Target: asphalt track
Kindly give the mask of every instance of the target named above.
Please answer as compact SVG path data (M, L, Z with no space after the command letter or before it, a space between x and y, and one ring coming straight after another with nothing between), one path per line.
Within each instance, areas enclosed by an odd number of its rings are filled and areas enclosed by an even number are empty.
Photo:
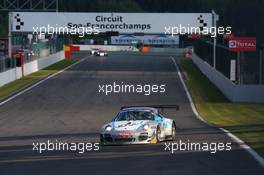
M93 174L153 174L202 174L222 174L257 175L264 174L264 171L252 157L218 129L208 126L196 118L193 113L172 61L168 56L137 56L111 55L107 58L87 56L83 61L12 100L0 107L0 175L20 175L61 174L66 175ZM176 119L177 125L177 141L204 142L232 142L232 150L214 153L198 151L178 151L173 154L164 150L164 143L153 145L112 146L100 147L99 151L86 152L82 154L62 151L56 152L45 152L41 154L32 150L32 143L50 140L68 142L95 142L99 140L98 134L101 126L111 120L122 105L149 105L152 104L180 104L180 111L171 110L165 111L170 117ZM147 96L140 94L123 93L106 95L98 93L98 85L112 83L113 81L131 84L166 84L166 92L154 94Z

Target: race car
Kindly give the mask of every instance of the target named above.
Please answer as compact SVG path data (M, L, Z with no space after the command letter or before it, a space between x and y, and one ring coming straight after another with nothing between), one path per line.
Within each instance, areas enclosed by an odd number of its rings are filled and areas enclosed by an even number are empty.
M106 124L101 128L100 141L102 145L128 144L145 144L156 143L167 140L176 140L176 121L172 119L166 118L162 115L160 109L164 110L166 108L174 108L178 110L179 107L176 105L160 105L158 106L126 106L122 107L116 117L113 118L111 122Z
M99 49L93 49L90 51L91 55L95 55L95 53L99 51Z
M96 56L108 56L108 53L105 51L99 50L94 53Z

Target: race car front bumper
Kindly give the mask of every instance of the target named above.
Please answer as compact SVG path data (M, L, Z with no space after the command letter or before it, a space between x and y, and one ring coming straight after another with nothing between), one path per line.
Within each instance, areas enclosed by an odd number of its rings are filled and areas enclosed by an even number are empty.
M112 134L108 133L102 133L100 136L100 140L103 145L114 145L131 144L147 144L152 143L155 138L155 136L154 132L152 133L144 132L140 132L138 133L134 133L130 135L122 135L119 133Z

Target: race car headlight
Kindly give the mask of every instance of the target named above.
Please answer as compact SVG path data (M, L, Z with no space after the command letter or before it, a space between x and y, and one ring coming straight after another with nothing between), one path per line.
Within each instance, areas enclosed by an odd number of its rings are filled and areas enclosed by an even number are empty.
M111 131L112 129L112 127L108 125L108 126L105 127L106 132L107 131Z
M149 129L149 125L147 124L146 123L143 127L143 129L147 131Z

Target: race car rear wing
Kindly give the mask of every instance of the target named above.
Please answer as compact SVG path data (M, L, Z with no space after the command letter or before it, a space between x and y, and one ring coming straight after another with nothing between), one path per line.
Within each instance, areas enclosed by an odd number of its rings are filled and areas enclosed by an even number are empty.
M126 108L131 108L142 107L146 107L155 108L162 113L164 113L164 109L172 109L179 110L179 106L177 105L148 105L142 106L137 105L133 106L123 106L119 109L122 110Z

